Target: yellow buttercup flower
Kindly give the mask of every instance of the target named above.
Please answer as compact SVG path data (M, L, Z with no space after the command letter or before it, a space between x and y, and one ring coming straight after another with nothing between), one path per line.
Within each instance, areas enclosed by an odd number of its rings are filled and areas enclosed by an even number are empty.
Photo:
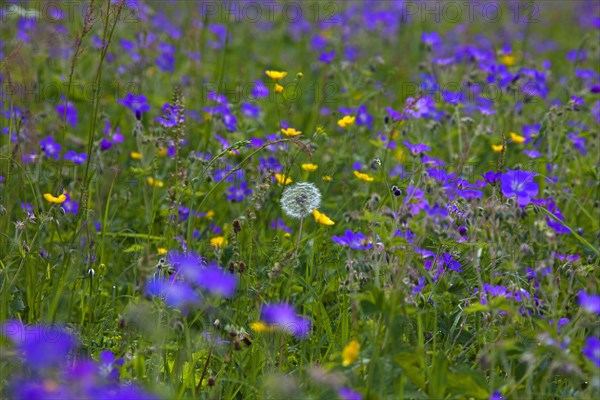
M328 225L330 226L335 224L335 222L330 219L326 214L322 213L317 210L313 210L313 212L312 213L316 221L317 222L323 225Z
M491 147L494 152L501 152L503 149L504 148L502 144L498 145L492 145Z
M268 70L264 72L272 79L278 81L282 79L286 76L287 76L287 72L282 71L278 71Z
M287 240L288 239L291 237L291 234L287 232L285 234L284 232L284 236Z
M322 180L325 182L330 182L332 181L332 177L328 175L326 175L322 177Z
M167 253L169 251L165 248L159 248L158 247L157 252L159 255L163 255Z
M163 157L167 155L167 149L163 147L162 147L158 149L157 154L162 157Z
M346 345L342 352L342 366L348 366L355 362L358 357L360 349L360 345L358 341L353 340Z
M142 158L142 154L138 152L131 152L130 154L131 158L138 160L141 160Z
M313 172L317 170L318 169L318 165L309 163L306 163L301 165L302 169L309 172Z
M211 219L215 216L215 212L213 210L209 210L210 211L207 211L205 216L207 216L205 217Z
M164 186L164 182L160 180L152 178L153 177L148 177L147 179L147 183L151 186L159 187L163 187Z
M510 67L514 65L516 60L514 56L509 54L506 54L500 57L500 62L506 66Z
M371 182L374 181L374 178L365 173L362 173L358 171L353 171L354 175L359 179L367 182Z
M211 238L210 241L210 245L217 248L222 248L224 243L225 243L225 238L222 236L216 236L218 237Z
M338 120L338 126L343 127L341 128L346 128L354 124L356 116L351 116L347 115L342 118L343 119Z
M286 185L292 183L292 179L282 174L276 172L275 177L279 184Z
M526 140L526 138L517 134L513 132L510 132L509 134L512 141L515 143L521 144L525 142Z
M284 89L285 88L281 85L277 84L276 83L274 88L276 93L282 93Z
M44 199L51 203L56 204L61 204L68 199L65 193L62 194L57 197L56 197L49 193L47 193L43 195Z
M301 134L302 134L302 132L290 127L286 129L283 129L282 127L281 131L284 135L289 136L297 136Z
M257 321L250 323L250 328L254 331L260 333L268 332L272 332L275 330L275 326L271 325L268 325L261 321Z

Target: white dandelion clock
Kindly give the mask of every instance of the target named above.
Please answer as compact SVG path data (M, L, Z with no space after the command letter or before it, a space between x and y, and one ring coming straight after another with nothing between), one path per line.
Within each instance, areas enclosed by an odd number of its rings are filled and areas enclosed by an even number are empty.
M314 184L307 182L301 182L288 186L284 191L281 200L281 205L284 212L290 217L298 219L303 219L312 213L312 211L319 208L321 203L321 194L318 188Z

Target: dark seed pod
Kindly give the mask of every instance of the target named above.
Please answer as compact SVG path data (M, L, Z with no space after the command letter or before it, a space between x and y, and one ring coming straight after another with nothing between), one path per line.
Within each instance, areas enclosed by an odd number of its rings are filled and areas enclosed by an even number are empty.
M237 219L233 221L233 229L236 234L238 233L242 230L242 226L240 221Z

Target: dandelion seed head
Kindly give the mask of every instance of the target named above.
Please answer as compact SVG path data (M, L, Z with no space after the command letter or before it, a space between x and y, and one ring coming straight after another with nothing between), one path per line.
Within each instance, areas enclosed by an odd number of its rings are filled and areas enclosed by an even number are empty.
M312 211L320 207L321 198L321 194L318 188L314 184L307 182L301 182L288 186L284 191L281 200L282 209L290 217L299 219L310 215Z

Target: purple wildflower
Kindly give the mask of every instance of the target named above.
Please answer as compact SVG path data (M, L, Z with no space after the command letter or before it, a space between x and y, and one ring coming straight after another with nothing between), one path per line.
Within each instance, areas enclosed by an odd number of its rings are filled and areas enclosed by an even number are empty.
M210 294L216 296L228 298L231 298L235 292L237 284L237 280L236 276L225 271L219 267L215 263L211 263L207 268L200 270L196 283L203 289Z
M226 196L228 200L235 202L240 202L244 200L244 198L252 193L252 189L249 188L247 182L242 181L239 186L234 185L229 188L229 194Z
M310 332L311 323L308 318L297 315L294 307L287 303L277 303L273 304L267 304L262 307L261 312L260 320L268 325L272 325L293 335L299 338L305 338Z
M318 61L327 64L331 63L334 60L335 56L335 50L331 50L330 52L324 52L319 56Z
M426 208L429 204L427 200L423 198L424 194L424 191L411 185L406 188L406 195L405 199L404 204L409 208L411 215L418 215L422 210Z
M344 236L333 236L332 240L342 246L347 246L355 250L367 250L373 247L371 242L370 244L368 237L360 232L355 233L351 230L346 230Z
M73 104L73 103L69 101L67 103L64 96L62 96L61 100L55 108L61 119L64 117L66 118L66 122L73 126L77 125L78 117L77 110ZM66 102L66 106L65 103Z
M373 116L368 113L365 105L361 105L356 111L356 124L359 126L367 126L368 130L372 128L372 123L374 119ZM350 114L352 113L347 113Z
M600 314L600 295L588 294L583 290L579 292L579 305L587 311L591 313Z
M76 348L77 344L75 337L64 328L60 326L52 325L47 326L43 325L35 325L25 326L20 321L12 320L2 324L1 333L10 340L11 340L30 367L37 370L53 367L64 363L68 354Z
M589 337L586 341L586 343L582 350L583 354L589 359L598 367L600 368L600 338L596 337Z
M78 165L83 164L87 159L87 153L76 153L75 151L71 150L70 149L63 157L64 159L69 160Z
M363 397L361 393L354 391L349 388L345 387L344 387L340 389L339 389L337 393L340 399L343 400L362 400Z
M534 180L536 173L527 171L517 170L509 170L500 177L502 193L506 198L516 197L518 203L522 208L531 202L531 198L537 195L539 190L538 185Z
M137 120L141 120L143 113L150 110L150 106L147 102L146 96L140 95L135 95L129 92L124 99L119 100L119 104L120 103L128 108L133 111L135 116Z
M403 144L407 146L413 155L417 156L424 152L428 151L432 151L430 147L426 145L421 143L415 144L413 144L407 141L404 141Z
M177 308L181 309L185 313L189 307L197 306L200 302L200 297L186 282L170 279L153 279L147 283L146 294L154 296L161 297L169 307Z
M44 139L40 141L40 146L42 150L46 156L51 157L57 160L61 159L60 158L61 144L55 141L55 139L51 136L49 136Z
M500 172L496 172L492 170L491 170L481 175L487 183L493 186L496 184L502 175L502 173Z
M242 114L250 118L251 118L255 119L259 117L260 109L261 108L257 106L250 103L243 103L240 110L241 110Z
M114 355L111 351L107 350L101 353L99 358L100 364L100 372L99 370L101 376L110 380L118 380L119 376L119 371L118 367L124 364L124 358L115 359Z

